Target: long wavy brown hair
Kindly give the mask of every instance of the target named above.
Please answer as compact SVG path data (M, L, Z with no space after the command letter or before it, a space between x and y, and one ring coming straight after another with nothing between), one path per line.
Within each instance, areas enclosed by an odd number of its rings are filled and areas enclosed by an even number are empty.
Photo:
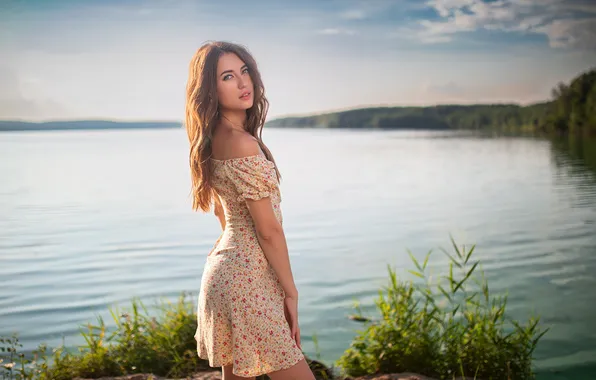
M262 140L262 129L264 125L269 105L268 101L265 96L264 86L255 60L245 47L238 44L222 41L209 41L200 47L191 59L186 90L185 125L190 145L189 161L191 173L192 185L191 192L193 199L192 209L198 211L209 212L216 201L216 195L211 182L212 174L211 161L213 133L220 120L219 103L217 93L217 66L220 56L226 53L234 53L246 64L254 86L253 94L254 98L253 106L246 110L247 114L245 129L256 138L267 159L275 163L273 156ZM276 167L278 180L282 177Z

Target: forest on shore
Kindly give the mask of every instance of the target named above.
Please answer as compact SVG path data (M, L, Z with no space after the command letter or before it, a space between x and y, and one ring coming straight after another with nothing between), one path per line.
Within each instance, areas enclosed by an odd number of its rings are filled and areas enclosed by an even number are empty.
M440 105L425 107L381 107L365 108L308 116L288 117L271 120L266 124L271 127L348 128L448 130L452 129L512 132L531 132L565 134L570 133L596 136L596 67L577 76L568 84L560 83L552 89L552 99L547 101L524 106L512 104L460 105Z
M565 135L569 133L596 136L596 67L577 76L568 84L560 83L552 89L552 99L542 102L524 106L516 104L439 105L420 107L378 107L364 108L306 116L284 117L271 120L266 123L266 127L317 128L405 129L436 130L470 130L512 133L539 133ZM183 128L185 123L152 121L126 122L107 120L73 120L38 122L33 122L10 120L0 120L0 131L66 130L87 129L134 129L157 128Z

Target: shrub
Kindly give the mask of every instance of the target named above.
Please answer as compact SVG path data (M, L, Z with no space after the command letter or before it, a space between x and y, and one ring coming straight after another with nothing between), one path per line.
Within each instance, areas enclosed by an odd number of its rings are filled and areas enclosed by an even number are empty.
M451 238L455 256L443 251L449 258L449 274L432 283L427 272L427 264L432 251L428 253L421 264L410 252L411 258L417 270L409 271L422 281L399 281L396 272L389 267L389 284L381 290L375 303L381 319L373 320L363 315L358 304L355 318L366 321L366 328L358 333L351 345L337 362L347 375L358 376L380 373L414 372L442 379L452 379L459 376L487 379L512 379L521 380L534 378L532 367L532 354L539 340L546 332L538 326L539 318L531 318L524 324L508 318L505 312L507 300L506 296L491 297L484 273L479 277L475 275L479 265L478 261L470 262L475 247L459 249Z
M426 271L431 252L427 254L422 264L410 254L416 269L409 272L424 281L418 282L398 280L396 272L389 267L389 285L380 290L376 304L381 319L371 320L360 312L354 319L368 322L366 329L359 333L336 365L350 377L379 373L414 372L442 379L452 379L459 375L487 379L510 379L523 380L533 378L532 355L538 341L547 332L538 326L539 319L531 318L523 325L505 316L506 297L491 297L483 272L480 279L474 275L480 263L470 261L474 248L460 250L452 240L456 255L443 251L450 259L449 274L432 283ZM152 373L159 376L184 377L198 371L211 369L206 362L197 357L194 336L196 325L195 305L183 293L177 304L163 303L158 317L151 317L141 302L133 299L131 312L110 311L116 323L116 330L109 333L101 317L98 325L87 324L87 331L81 331L87 344L74 350L57 347L48 358L46 345L42 343L30 358L18 352L19 342L15 334L12 338L0 338L0 378L5 379L71 379L75 377L93 378L141 373ZM318 379L330 379L333 371L317 361L307 359Z
M49 379L54 380L71 379L75 377L94 378L105 376L117 376L138 373L152 373L159 376L182 377L194 372L209 368L207 363L196 356L196 343L194 336L196 325L196 316L194 310L194 303L187 300L184 292L175 306L169 302L162 302L158 318L150 316L142 302L134 298L130 312L109 311L117 325L115 331L109 333L102 318L98 317L98 325L87 324L87 331L81 331L87 344L74 350L62 346L54 349L52 354L48 358L46 345L40 345L33 358L28 358L22 354L17 354L19 343L15 333L12 338L1 338L0 343L9 345L0 347L0 353L9 353L1 356L4 368L0 368L0 374L3 378L18 379Z

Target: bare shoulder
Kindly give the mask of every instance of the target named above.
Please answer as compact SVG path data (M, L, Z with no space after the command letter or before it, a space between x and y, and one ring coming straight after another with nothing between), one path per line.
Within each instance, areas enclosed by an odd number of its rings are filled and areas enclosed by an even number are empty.
M230 129L225 129L218 132L213 138L212 157L218 160L224 160L257 155L260 153L260 148L258 142L255 137L247 133Z

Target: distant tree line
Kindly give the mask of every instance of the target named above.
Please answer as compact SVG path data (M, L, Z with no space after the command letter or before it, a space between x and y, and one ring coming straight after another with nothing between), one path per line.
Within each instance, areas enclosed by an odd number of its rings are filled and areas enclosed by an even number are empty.
M455 129L508 132L538 132L543 133L596 135L596 67L574 78L569 84L559 83L552 91L552 100L525 106L514 104L460 105L441 105L426 107L382 107L366 108L302 117L288 117L267 121L269 127L347 128L402 129L446 130ZM39 123L22 121L0 120L0 132L5 131L74 129L165 128L179 128L184 125L179 122L121 122L106 120L76 120L43 122Z
M139 122L100 120L69 120L61 121L33 122L4 120L0 120L0 132L7 131L15 131L72 130L80 130L84 129L93 130L116 129L138 129L180 128L182 123L178 122L143 121Z
M488 130L507 132L539 132L578 133L596 135L596 68L573 79L569 85L561 83L552 91L552 100L525 106L513 104L463 105L441 105L426 107L383 107L367 108L302 117L291 117L276 119L268 122L267 126L276 127L343 128L406 129L422 129L445 130L449 129Z
M572 80L570 84L559 83L557 87L552 90L554 100L548 104L548 111L543 123L544 128L554 131L596 135L596 68L591 71L584 73Z

